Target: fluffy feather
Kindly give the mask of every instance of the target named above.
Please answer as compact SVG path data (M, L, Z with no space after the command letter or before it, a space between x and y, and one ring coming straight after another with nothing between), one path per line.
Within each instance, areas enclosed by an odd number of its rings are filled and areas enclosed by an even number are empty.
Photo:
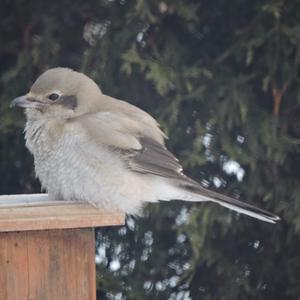
M47 71L38 78L28 94L15 100L13 104L26 108L27 121L25 129L26 145L34 157L36 174L42 183L42 187L48 191L50 199L55 199L79 201L88 201L99 207L103 207L128 213L138 213L144 202L152 202L163 200L181 199L187 201L210 201L258 219L269 222L278 221L278 217L268 212L232 198L205 189L192 179L183 174L181 166L176 158L166 149L164 141L166 137L159 127L157 122L148 114L140 109L126 102L112 98L103 94L95 82L83 74L65 68L55 68ZM72 99L71 105L65 101ZM48 96L56 93L55 97Z

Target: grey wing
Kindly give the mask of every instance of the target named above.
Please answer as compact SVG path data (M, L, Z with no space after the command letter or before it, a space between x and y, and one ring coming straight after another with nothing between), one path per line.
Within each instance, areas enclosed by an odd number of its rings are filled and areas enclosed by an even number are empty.
M279 218L279 217L265 210L261 209L249 204L204 188L198 183L182 173L182 168L178 161L173 154L168 151L165 146L149 138L144 137L139 139L139 141L142 146L141 150L127 151L127 153L123 153L125 160L127 160L128 166L132 171L147 174L151 174L172 179L177 186L187 191L204 196L207 200L218 203L223 206L269 222L276 222Z
M140 150L132 150L122 151L123 157L127 163L130 170L144 174L148 174L175 179L192 182L193 181L182 173L182 167L176 157L172 153L167 150L165 146L152 139L148 137L142 137L138 139L140 144L142 146Z

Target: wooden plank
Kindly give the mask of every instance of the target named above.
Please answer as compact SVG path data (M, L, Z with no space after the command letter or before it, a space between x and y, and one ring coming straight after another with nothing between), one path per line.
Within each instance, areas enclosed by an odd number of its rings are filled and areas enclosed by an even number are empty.
M65 229L63 230L53 230L0 233L0 264L1 268L0 273L0 300L52 300L56 299L71 300L96 300L95 271L95 260L94 252L95 246L94 229Z
M46 194L38 194L36 195L23 195L1 196L0 199L0 232L37 230L55 229L74 228L82 228L120 225L124 224L124 214L119 212L105 211L97 208L88 203L84 202L58 201L49 201L45 195Z
M0 233L0 300L6 300L19 299L21 300L26 299L29 292L28 275L27 271L28 269L28 259L26 245L26 236L15 233L12 234L8 233Z

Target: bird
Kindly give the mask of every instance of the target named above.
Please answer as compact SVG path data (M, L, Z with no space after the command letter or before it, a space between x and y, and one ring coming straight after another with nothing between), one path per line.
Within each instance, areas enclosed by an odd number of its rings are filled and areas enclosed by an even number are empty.
M46 190L50 200L80 201L86 201L100 209L105 209L138 216L146 202L152 202L176 200L195 202L212 202L257 219L271 223L276 223L280 218L276 215L247 203L205 188L197 182L184 174L181 164L175 156L166 148L165 141L167 137L161 129L157 121L146 112L128 102L105 95L97 84L89 76L68 68L58 67L47 70L38 77L27 94L16 98L11 103L11 107L20 107L25 109L26 120L25 131L25 144L34 157L34 165L36 176L40 181L42 189Z

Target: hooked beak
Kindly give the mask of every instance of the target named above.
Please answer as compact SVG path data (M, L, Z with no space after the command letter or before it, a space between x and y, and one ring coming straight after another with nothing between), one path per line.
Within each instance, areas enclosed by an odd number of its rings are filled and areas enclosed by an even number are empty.
M30 98L26 95L15 98L12 102L11 101L10 108L16 107L29 108L36 108L36 103L32 100L34 99Z

